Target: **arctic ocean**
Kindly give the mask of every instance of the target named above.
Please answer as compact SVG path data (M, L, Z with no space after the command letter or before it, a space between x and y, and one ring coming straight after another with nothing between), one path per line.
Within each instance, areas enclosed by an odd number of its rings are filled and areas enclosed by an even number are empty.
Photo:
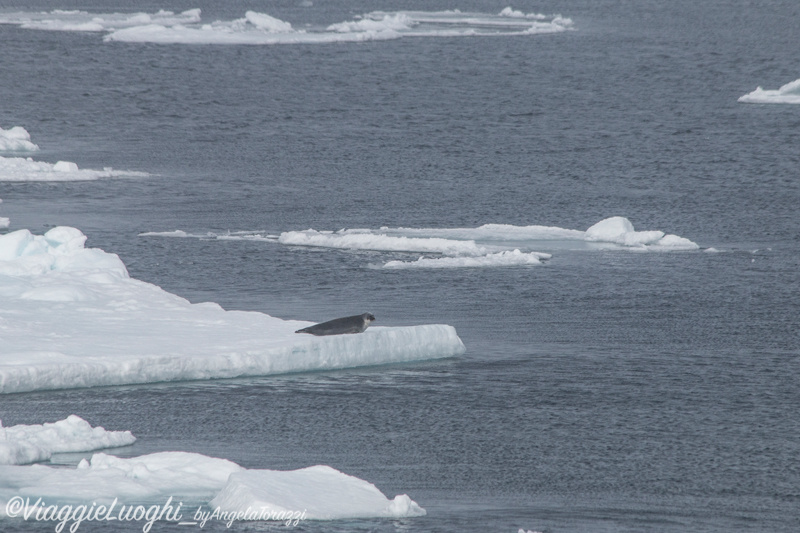
M77 531L267 531L664 532L795 531L800 519L800 422L794 411L800 402L800 247L797 208L800 203L800 77L796 49L800 4L792 0L757 3L553 0L502 5L481 0L366 3L351 0L70 2L0 0L0 498L0 531L54 532L56 513L83 507L93 518L63 521ZM294 333L309 324L368 312L377 319L363 334L317 337Z

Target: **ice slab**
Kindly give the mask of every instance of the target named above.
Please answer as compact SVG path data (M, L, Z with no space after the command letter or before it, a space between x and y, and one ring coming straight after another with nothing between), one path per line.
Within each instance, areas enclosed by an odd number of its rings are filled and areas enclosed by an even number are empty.
M765 90L760 86L754 91L743 96L738 99L739 102L748 103L767 103L790 104L800 104L800 79L786 84L776 90Z
M100 170L80 169L76 163L65 161L59 161L53 164L45 162L35 161L31 158L13 157L0 157L0 181L12 181L16 182L29 181L88 181L106 178L125 177L145 177L150 175L143 172L113 170L111 167Z
M185 504L184 517L193 515L190 503L208 504L207 513L217 512L217 516L235 516L237 520L250 520L292 512L304 519L328 520L345 518L408 517L425 515L425 511L405 494L390 500L378 489L367 481L345 474L328 466L320 465L293 471L248 470L230 461L187 452L162 452L131 458L121 458L97 452L89 460L83 459L76 468L54 468L42 465L24 466L0 466L0 517L11 497L29 498L32 502L41 497L47 506L73 504L115 506L117 512L134 503L163 504L168 501ZM247 510L255 510L259 515L248 514Z
M450 357L464 352L465 348L452 326L437 324L406 327L372 327L362 334L321 337L298 335L293 332L312 323L300 321L287 321L256 312L226 311L214 303L193 304L152 284L130 278L124 264L116 255L83 246L86 238L77 228L57 227L40 236L23 229L0 236L0 295L5 309L0 322L0 393L182 380L225 378L332 369Z
M405 494L390 500L373 484L324 465L319 465L292 471L249 470L232 473L226 485L209 503L212 508L219 507L227 512L244 513L251 509L259 509L277 513L305 510L307 519L326 520L348 518L390 517L394 518L426 515L425 511Z
M35 151L39 150L39 147L31 141L30 135L23 127L16 126L6 130L0 128L0 151Z
M280 44L315 44L339 42L356 42L395 39L406 37L445 37L503 35L524 35L557 33L572 29L572 20L559 16L530 15L504 10L500 14L464 13L457 11L428 12L418 11L372 12L358 17L354 20L331 24L325 27L307 27L300 30L294 29L290 23L274 18L267 14L250 11L246 13L244 18L231 21L218 21L208 24L180 25L149 24L117 30L105 36L106 41L197 44L248 44L257 45Z
M557 15L527 14L508 7L496 14L450 11L377 11L358 16L353 20L315 27L306 25L297 30L291 23L260 12L248 11L239 19L202 22L200 9L191 9L178 14L167 11L128 14L112 13L102 14L76 10L71 11L31 12L20 11L0 14L0 24L14 24L25 28L58 31L106 32L104 41L198 44L309 44L382 40L406 37L441 37L542 34L563 32L572 29L572 20Z
M48 460L54 453L83 452L132 444L137 439L128 431L107 431L101 427L93 427L86 421L74 414L67 418L53 423L46 423L39 425L18 425L4 428L0 420L0 465L16 465Z
M487 224L474 228L411 228L343 229L336 231L321 231L312 229L284 232L279 235L272 235L264 231L240 231L217 234L212 232L194 234L181 230L141 233L147 237L174 237L203 239L260 241L288 245L350 250L366 250L396 253L427 253L413 261L391 260L381 265L368 265L373 268L399 269L422 268L461 268L527 266L537 265L552 257L552 253L567 250L687 251L700 249L697 244L688 239L658 230L636 231L628 218L616 216L602 220L585 231L542 225L518 226L506 224Z
M549 254L536 252L523 253L518 249L514 250L491 253L478 257L453 257L433 258L421 257L415 261L403 261L395 260L385 263L381 268L390 269L435 268L466 268L535 265L541 264L543 259L548 259L553 256Z
M9 24L18 25L22 28L55 31L100 32L152 24L175 25L196 23L200 21L201 9L191 9L178 14L164 10L151 14L141 12L135 13L110 13L100 14L79 10L53 10L49 12L34 12L20 11L4 13L0 13L0 24Z

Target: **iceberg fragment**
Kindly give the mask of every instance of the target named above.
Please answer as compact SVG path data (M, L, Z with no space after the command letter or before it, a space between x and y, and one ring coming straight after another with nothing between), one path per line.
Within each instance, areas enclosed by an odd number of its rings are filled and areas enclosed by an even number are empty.
M125 446L131 444L136 440L130 431L107 431L101 427L93 427L86 421L76 415L71 415L65 419L56 422L37 425L18 425L4 428L0 420L0 465L17 465L49 460L54 453L83 452L107 448Z

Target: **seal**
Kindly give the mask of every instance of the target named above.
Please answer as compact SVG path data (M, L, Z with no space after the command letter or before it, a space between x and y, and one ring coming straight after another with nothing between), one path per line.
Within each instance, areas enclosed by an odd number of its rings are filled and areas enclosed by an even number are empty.
M317 336L363 333L366 329L376 318L370 313L364 313L364 314L340 318L310 326L296 331L295 333L308 333Z

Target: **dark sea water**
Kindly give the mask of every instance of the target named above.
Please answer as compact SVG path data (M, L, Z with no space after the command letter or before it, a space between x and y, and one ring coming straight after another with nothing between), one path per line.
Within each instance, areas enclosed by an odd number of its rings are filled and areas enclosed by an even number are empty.
M201 46L104 43L100 34L36 31L0 25L0 127L24 126L41 148L35 159L149 172L153 177L66 183L0 183L0 215L39 234L54 224L76 226L89 236L88 244L120 255L132 275L187 298L294 319L320 320L370 310L382 325L445 323L455 326L468 351L461 357L426 363L247 379L16 394L0 397L0 417L6 426L59 420L73 413L108 429L129 429L139 438L133 446L110 452L128 456L181 449L226 458L249 468L291 469L324 463L373 483L390 497L405 492L429 513L414 519L300 523L298 531L699 532L792 532L800 529L800 216L800 106L740 104L736 99L760 86L773 89L799 78L800 3L794 1L552 1L512 4L524 12L559 13L574 20L575 32L525 37L413 38L358 44L254 46ZM392 254L289 247L272 243L139 237L146 231L206 232L398 227L450 228L495 223L582 229L612 215L627 216L638 229L661 229L720 252L555 251L545 265L533 267L384 271L366 267ZM495 13L507 5L481 1L449 2L276 1L72 2L2 0L2 10L84 9L98 12L203 9L203 19L234 19L252 8L294 23L333 23L376 9L454 9ZM3 531L51 531L51 525L1 521ZM281 530L283 526L237 522L235 531ZM81 531L106 531L102 526L83 524ZM159 531L194 529L158 524Z

